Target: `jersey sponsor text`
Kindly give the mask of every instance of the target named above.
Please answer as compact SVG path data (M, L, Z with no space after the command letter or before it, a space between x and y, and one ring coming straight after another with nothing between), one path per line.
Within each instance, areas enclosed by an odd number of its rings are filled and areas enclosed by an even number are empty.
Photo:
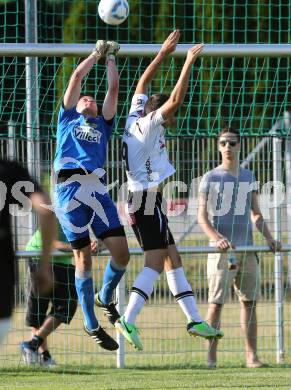
M83 126L85 125L81 126L76 126L74 129L74 133L76 138L80 140L84 140L90 142L100 143L102 133L95 129L89 126Z

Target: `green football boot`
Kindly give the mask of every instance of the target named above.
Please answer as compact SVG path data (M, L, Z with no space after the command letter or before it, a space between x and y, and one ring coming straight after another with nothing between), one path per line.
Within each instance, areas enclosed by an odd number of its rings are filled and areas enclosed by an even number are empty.
M116 321L114 325L117 330L126 338L129 343L133 345L136 349L140 351L143 350L143 346L139 337L139 331L137 327L133 324L131 324L125 321L124 316L122 316Z
M190 322L188 323L187 328L188 333L192 336L196 336L201 337L207 339L221 339L224 335L224 334L221 330L217 329L216 329L211 326L205 321L204 321L200 323Z

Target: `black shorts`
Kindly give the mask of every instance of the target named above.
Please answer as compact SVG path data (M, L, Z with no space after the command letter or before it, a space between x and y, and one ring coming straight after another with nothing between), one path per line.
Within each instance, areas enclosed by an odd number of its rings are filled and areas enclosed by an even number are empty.
M141 247L145 251L159 249L165 249L170 245L174 245L175 243L173 236L169 228L165 210L163 210L162 203L162 196L160 192L142 191L144 192L139 192L131 193L128 200L129 222Z
M29 263L28 276L28 304L26 316L26 325L31 327L40 328L47 316L51 316L59 319L63 323L69 324L75 314L77 307L77 295L75 287L75 267L70 264L52 264L53 278L53 288L49 295L44 296L40 296L36 293L33 284L33 278L31 278L31 274L35 272L38 266L38 261L31 260ZM51 309L47 313L50 302L51 304Z
M107 230L98 236L102 241L107 238L110 237L126 237L125 231L123 226L118 227ZM91 241L90 236L87 236L70 242L72 249L81 249L89 245L90 245Z

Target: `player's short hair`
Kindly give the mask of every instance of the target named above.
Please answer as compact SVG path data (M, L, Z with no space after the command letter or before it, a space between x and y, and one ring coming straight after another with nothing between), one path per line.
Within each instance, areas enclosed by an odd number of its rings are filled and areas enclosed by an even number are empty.
M90 97L96 101L95 97L93 95L89 94L81 94L79 97L78 101L80 101L83 97L87 96Z
M165 94L160 93L156 93L158 94L151 95L147 101L146 102L144 107L144 111L145 115L149 114L151 112L155 111L163 105L169 98L169 96Z
M219 138L225 134L227 133L231 133L236 135L236 136L239 143L241 139L239 130L235 129L232 127L226 127L222 129L219 134L218 137Z
M99 105L96 100L94 96L90 94L81 94L79 97L77 104L78 104L78 103L82 98L86 96L91 97L95 100L97 108L97 113L101 113L102 111L102 106L99 106Z

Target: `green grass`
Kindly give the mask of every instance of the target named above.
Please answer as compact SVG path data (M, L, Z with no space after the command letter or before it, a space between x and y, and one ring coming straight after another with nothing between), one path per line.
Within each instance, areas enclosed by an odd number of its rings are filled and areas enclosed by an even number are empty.
M116 369L116 356L99 348L84 334L82 313L79 307L74 319L69 326L63 325L49 338L49 348L59 365L56 370L30 369L21 362L18 343L30 337L30 330L25 325L25 305L22 298L19 305L15 308L12 328L6 344L0 352L0 389L82 389L86 390L93 389L247 389L291 389L291 307L290 290L285 290L284 315L284 335L285 365L276 365L276 338L275 321L273 256L264 255L262 266L263 281L262 298L258 303L257 311L258 317L258 348L260 359L270 364L269 368L253 370L244 368L245 361L244 338L240 329L239 316L240 304L231 298L225 305L222 314L222 328L225 332L225 336L219 344L218 369L209 371L206 366L207 347L204 339L190 338L186 331L184 316L172 296L167 292L164 274L160 279L148 305L144 309L138 319L145 351L138 353L129 345L125 345L126 352L125 361L127 368L122 370ZM204 318L208 306L206 298L207 281L205 277L205 257L185 256L184 258L190 281L198 294L198 308ZM135 257L127 272L126 285L130 287L138 270L142 265L142 257ZM106 260L102 258L96 263L95 276L100 280ZM115 332L97 309L98 318L114 338Z
M79 370L74 367L56 370L35 370L22 368L18 370L8 368L0 371L1 380L0 385L1 389L18 389L26 390L34 389L41 390L56 389L60 390L69 389L71 390L83 388L87 390L94 389L213 389L290 389L291 377L291 365L281 366L256 369L246 369L242 367L231 367L212 370L197 368L195 366L183 369L166 369L100 369L90 366L85 366Z
M207 346L204 339L198 338L191 338L186 331L185 318L178 305L161 298L157 298L158 304L147 305L139 317L138 322L141 332L141 336L145 350L141 353L136 352L127 342L125 346L125 363L127 368L143 369L145 367L159 368L170 367L174 369L187 367L193 364L200 368L206 368ZM93 365L100 368L108 369L116 367L116 357L115 353L104 351L93 342L83 331L83 322L81 310L79 308L70 326L63 325L49 337L48 343L52 355L64 370L70 367L82 370L84 366ZM239 320L240 303L227 303L224 308L222 315L222 328L225 332L225 336L218 346L218 361L221 366L228 367L229 362L235 367L245 364L244 336L241 332ZM258 350L260 358L268 364L274 365L276 361L276 346L275 307L274 302L259 302L257 309L258 319ZM25 326L25 307L18 307L15 311L11 330L5 344L0 350L0 367L10 368L19 366L23 367L18 346L20 342L31 337L29 328ZM284 306L284 337L285 363L291 364L291 302L286 302ZM98 311L99 317L109 333L116 338L114 329L105 321ZM198 304L201 315L205 317L208 304Z

